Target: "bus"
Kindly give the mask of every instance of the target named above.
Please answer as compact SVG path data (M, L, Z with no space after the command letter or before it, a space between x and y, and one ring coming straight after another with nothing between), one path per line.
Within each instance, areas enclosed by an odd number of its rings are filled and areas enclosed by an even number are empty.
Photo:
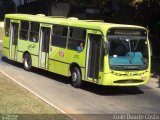
M133 86L144 85L148 83L150 75L151 62L150 53L150 45L148 37L148 32L146 28L140 26L120 24L106 23L102 21L98 20L81 20L73 17L67 18L59 16L56 17L52 16L46 16L42 14L35 15L25 14L5 14L5 27L3 44L2 53L3 56L11 60L22 63L25 70L29 71L33 67L43 69L61 75L70 77L72 81L72 85L77 88L81 86L83 81L86 81L105 86Z

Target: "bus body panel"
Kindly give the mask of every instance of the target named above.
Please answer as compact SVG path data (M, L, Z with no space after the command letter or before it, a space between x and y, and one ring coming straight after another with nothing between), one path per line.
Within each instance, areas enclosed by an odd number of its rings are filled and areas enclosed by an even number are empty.
M17 54L17 62L23 63L23 52L18 51Z
M148 83L150 75L149 71L146 71L142 72L143 71L138 72L134 72L132 71L127 73L125 72L119 72L118 70L117 74L115 73L109 73L103 74L103 78L102 79L99 83L101 85L119 86L136 86L146 84ZM134 75L135 74L137 75Z
M18 43L19 44L18 47L18 51L21 52L26 52L27 51L31 54L37 56L39 55L39 43L32 42L23 40L19 40Z
M34 55L31 55L32 62L33 66L38 68L39 66L39 62L38 64L39 57Z
M4 53L3 53L5 49L6 50L9 49L10 44L9 46L10 42L9 41L9 35L8 37L4 36L3 38L3 42L2 54L6 55L6 57L9 57L9 53L8 55ZM4 50L3 50L3 49L4 49Z
M68 73L69 63L66 63L66 59L67 57L65 48L61 48L50 46L49 61L49 68L48 70L52 72L58 73L63 75L68 76Z
M58 61L50 60L49 61L49 71L55 73L66 76L68 76L68 72L69 64L63 63Z
M39 56L38 58L39 52L39 43L35 43L24 40L19 39L18 44L18 50L17 61L22 63L23 61L24 52L25 54L26 52L30 54L32 59L32 65L35 67L39 67L38 64L38 60Z
M71 64L72 63L78 63L78 65L82 68L86 67L85 66L85 62L86 63L85 59L82 58L85 58L86 53L86 49L84 47L84 50L80 52L79 51L67 50L66 53L66 57L70 59L66 59L66 62Z

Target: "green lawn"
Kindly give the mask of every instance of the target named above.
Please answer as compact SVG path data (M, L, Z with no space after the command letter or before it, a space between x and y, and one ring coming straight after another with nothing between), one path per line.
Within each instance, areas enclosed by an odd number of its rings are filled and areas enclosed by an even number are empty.
M63 114L59 111L55 109L51 106L46 103L34 95L11 80L1 73L0 74L0 118L1 120L1 116L8 114L14 114L18 115L19 118L24 119L26 118L28 120L35 120L37 117L37 120L43 120L54 119L59 120L70 119L65 115Z

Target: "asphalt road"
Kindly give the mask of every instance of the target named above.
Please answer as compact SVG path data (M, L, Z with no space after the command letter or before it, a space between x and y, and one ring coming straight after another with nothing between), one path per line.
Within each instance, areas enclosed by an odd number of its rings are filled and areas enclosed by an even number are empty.
M87 120L95 119L104 120L109 117L113 118L113 115L107 115L110 114L130 114L128 113L135 114L151 114L155 113L156 114L160 114L160 90L154 89L147 86L135 87L104 87L88 83L85 82L83 88L79 89L74 88L70 85L71 81L70 79L62 76L58 75L42 70L33 68L32 72L23 71L21 64L10 61L0 61L0 70L6 73L13 78L47 100L61 109L72 116L79 119L89 119ZM0 50L0 56L1 54L1 49ZM0 47L1 48L1 42Z

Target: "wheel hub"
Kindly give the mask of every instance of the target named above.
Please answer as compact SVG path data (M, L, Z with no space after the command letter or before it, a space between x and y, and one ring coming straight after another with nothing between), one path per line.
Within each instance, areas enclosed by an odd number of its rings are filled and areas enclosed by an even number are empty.
M74 72L72 75L72 80L75 82L77 79L77 74Z
M26 58L24 62L26 67L28 68L29 67L27 59Z

